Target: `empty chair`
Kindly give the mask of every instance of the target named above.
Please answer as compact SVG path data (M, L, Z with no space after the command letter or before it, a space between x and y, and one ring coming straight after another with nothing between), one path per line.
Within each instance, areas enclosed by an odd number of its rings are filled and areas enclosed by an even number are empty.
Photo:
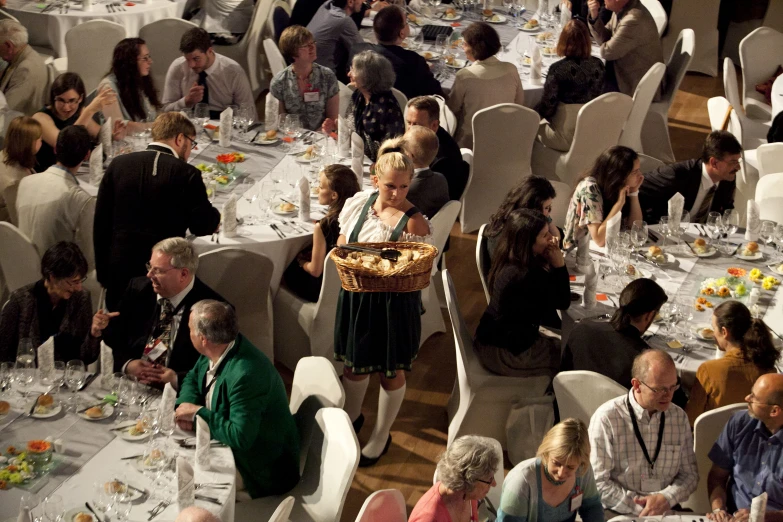
M401 492L396 489L387 489L374 492L364 502L356 519L356 522L407 522L407 513L405 500Z
M772 143L770 144L764 144L759 147L756 152L756 160L758 165L759 175L760 178L766 175L774 173L779 173L783 172L783 143Z
M666 66L662 63L658 62L652 66L642 78L638 84L633 97L633 106L620 136L619 144L630 148L639 153L643 152L641 137L643 125L654 97L657 92L666 71ZM656 4L660 6L658 0L651 0Z
M497 439L504 448L506 443L505 423L513 404L524 399L543 396L550 382L549 377L544 376L524 378L499 376L488 372L479 362L473 350L473 338L466 325L456 299L456 293L448 270L444 270L442 274L447 306L454 333L457 364L457 374L447 408L449 421L447 445L460 436L466 434L477 434Z
M489 304L491 294L488 285L488 276L491 268L490 253L488 249L488 245L487 238L484 234L487 225L486 223L481 225L478 233L476 247L476 262L478 269L480 279L486 298L487 304Z
M474 145L472 169L462 199L462 207L460 215L461 229L463 233L473 232L489 219L504 199L508 191L524 177L530 175L531 154L540 119L537 113L528 108L506 102L476 112L472 120Z
M641 2L654 18L658 31L659 36L662 36L666 28L668 22L668 18L666 12L661 4L659 0L641 0Z
M248 340L274 362L273 345L273 330L270 281L274 267L270 259L260 254L236 247L224 247L204 253L199 256L199 264L196 275L207 285L219 294L236 308L238 320L243 334Z
M783 189L783 173L769 174L759 179L755 193L755 201L759 204L760 219L774 221L777 223L783 223Z
M633 98L620 93L613 92L604 94L582 106L578 113L574 136L570 150L563 152L548 148L536 141L533 148L532 168L533 174L560 181L572 186L580 174L591 166L603 151L618 144L620 136L633 106Z
M734 413L747 409L747 404L741 403L721 407L703 413L695 420L693 437L694 441L694 452L696 457L699 474L699 482L696 490L687 501L682 503L682 508L687 508L697 513L708 513L712 511L707 488L708 476L712 463L708 456L709 451L717 440L728 420Z
M296 501L289 519L299 522L339 522L345 500L357 468L360 454L359 444L348 416L343 410L335 408L322 408L315 415L314 428L303 473L299 483L287 495L265 497L246 502L237 503L235 507L235 520L267 520L284 497L293 496Z
M0 268L9 293L29 284L36 282L41 278L40 265L40 255L28 237L13 225L7 222L0 221Z
M660 101L651 103L650 108L642 129L642 148L644 153L667 163L671 163L675 161L668 130L668 112L683 78L690 65L695 49L695 37L693 29L685 28L679 34L666 66L666 72ZM669 33L672 34L673 28L669 27Z
M703 73L713 77L717 76L719 70L718 41L718 15L720 0L701 0L697 1L673 1L669 21L668 33L662 40L664 55L672 51L677 45L678 36L682 30L688 29L692 30L695 37L695 52L687 70Z
M327 358L310 356L300 359L294 372L289 406L292 414L296 413L302 403L308 397L316 395L324 406L340 408L344 407L345 394L339 378L331 362Z
M266 56L270 67L271 73L273 77L286 68L286 62L277 45L273 39L266 38L263 43Z
M68 31L65 36L65 44L68 58L59 58L55 60L55 66L60 73L66 71L77 73L83 81L87 92L94 90L110 68L114 47L127 36L125 26L111 21L96 19L79 24Z
M278 506L272 515L269 519L269 522L288 522L289 517L294 504L295 499L289 496L282 501Z
M142 27L139 31L139 37L145 40L153 60L150 71L153 81L161 96L165 85L166 75L171 64L174 60L181 56L179 49L182 36L187 31L198 26L192 22L177 18L167 18L152 22Z
M628 393L628 389L608 377L595 372L580 370L576 371L566 371L558 373L552 381L561 419L570 418L576 418L588 425L593 414L603 403L620 396Z
M772 109L762 94L756 91L756 85L766 82L772 77L781 64L780 57L780 49L783 49L783 34L780 27L776 30L770 27L759 27L743 38L739 45L739 52L743 83L742 92L742 101L747 117L753 120L768 121L772 118ZM775 8L782 14L778 15L783 19L783 10L780 6L780 2L770 1L768 10L772 12L774 4L778 4Z
M338 296L341 285L338 273L332 259L327 255L324 266L321 290L318 301L314 303L304 300L282 285L274 298L274 349L275 359L289 369L294 369L303 357L314 356L321 356L333 361L334 347L334 323Z
M735 110L742 124L744 136L745 140L752 140L752 144L749 143L743 147L749 146L753 149L757 148L760 142L766 142L766 136L769 131L771 122L768 115L763 121L752 119L746 114L741 105L737 81L736 69L731 58L727 57L724 59L723 72L723 82L725 97Z

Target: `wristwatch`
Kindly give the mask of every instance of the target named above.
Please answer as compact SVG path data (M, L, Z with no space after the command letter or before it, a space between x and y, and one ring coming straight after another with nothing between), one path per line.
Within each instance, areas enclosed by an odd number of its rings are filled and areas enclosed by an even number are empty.
M637 189L637 191L629 193L628 194L629 197L637 197L639 196L639 192Z

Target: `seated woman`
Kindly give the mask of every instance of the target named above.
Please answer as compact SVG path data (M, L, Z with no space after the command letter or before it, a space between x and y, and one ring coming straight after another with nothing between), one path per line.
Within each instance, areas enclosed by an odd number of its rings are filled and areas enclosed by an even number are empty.
M557 522L574 521L577 512L583 522L604 522L604 513L590 461L590 445L587 427L581 420L569 418L552 427L545 436L537 451L537 456L519 463L506 475L497 518L498 522ZM574 505L573 498L581 495L581 505Z
M348 111L349 121L352 119L354 131L363 139L366 156L373 162L377 161L378 151L384 140L404 135L405 125L401 108L391 90L395 81L395 74L392 66L388 59L372 51L363 51L355 56L348 74L352 84L357 88L352 96Z
M89 104L84 106L85 94L85 87L80 77L74 73L64 73L55 79L50 89L50 96L49 105L32 116L36 120L41 124L43 143L36 156L36 171L41 172L47 169L56 163L54 149L60 130L72 125L82 125L87 129L91 137L97 138L100 131L100 125L94 120L94 116L106 107L116 101L116 96L113 90L109 89L100 90ZM117 120L114 124L114 130L117 134L123 123Z
M560 35L556 50L558 55L564 57L551 65L545 81L542 98L535 108L541 118L546 120L539 125L538 139L544 146L560 151L569 151L572 142L578 113L582 106L602 94L604 82L604 64L599 58L591 56L591 39L589 31L584 22L577 20L571 20L566 25Z
M340 231L338 218L347 199L354 196L360 189L356 175L349 167L338 164L325 166L319 176L318 204L328 205L326 216L320 220L314 230L312 245L300 253L284 272L285 285L300 297L311 302L317 302L320 294L325 258L336 244Z
M468 60L475 63L457 72L447 104L457 118L457 130L454 137L460 147L473 149L473 139L472 120L475 113L485 108L502 103L514 103L522 105L524 101L524 93L519 73L514 64L498 60L495 55L501 50L500 36L488 23L476 22L469 25L462 33L464 41L463 48Z
M491 292L490 302L482 317L475 336L475 351L480 362L491 372L507 376L555 375L559 369L561 352L559 335L540 328L544 317L548 317L556 310L567 310L570 305L570 282L562 253L549 230L549 224L541 212L520 208L509 215L496 249L488 282Z
M753 318L745 305L737 301L727 301L715 307L710 326L719 349L725 353L722 358L704 362L699 366L687 405L685 409L692 425L701 413L726 405L745 402L745 397L750 393L754 383L763 374L776 372L775 366L780 356L779 350L774 346L770 331L762 320Z
M42 144L42 129L40 124L31 117L21 116L12 120L6 133L0 164L0 221L9 221L17 227L18 223L16 208L16 197L19 183L23 177L35 172L36 155Z
M58 242L44 253L41 262L42 279L14 291L0 314L0 361L15 361L19 341L29 339L35 347L39 346L53 335L55 343L55 360L67 361L73 359L82 359L87 365L97 358L100 343L91 341L92 307L89 291L82 288L87 272L87 261L77 244L69 242Z
M111 70L98 86L98 91L107 88L118 94L117 102L106 105L103 110L104 117L110 117L115 121L127 121L127 132L134 133L144 132L150 128L161 106L150 72L152 63L152 59L144 40L140 38L127 38L120 41L114 49Z
M313 34L303 26L295 25L285 29L280 37L279 46L284 58L291 64L273 77L270 86L270 91L279 102L279 114L294 114L300 116L304 128L316 131L322 128L327 134L336 129L336 123L339 112L339 86L337 78L331 70L316 63L316 48Z
M503 465L502 458L496 453L492 439L474 435L468 435L457 438L449 445L437 464L437 482L418 500L407 522L458 522L478 520L478 504L496 484L494 477L496 471Z
M577 185L571 198L566 216L563 245L567 249L577 244L581 238L588 234L599 247L605 247L607 222L619 212L622 212L623 224L629 226L635 221L643 219L638 194L644 178L640 170L640 161L636 152L624 146L615 146L603 152L596 161L591 170L585 173Z

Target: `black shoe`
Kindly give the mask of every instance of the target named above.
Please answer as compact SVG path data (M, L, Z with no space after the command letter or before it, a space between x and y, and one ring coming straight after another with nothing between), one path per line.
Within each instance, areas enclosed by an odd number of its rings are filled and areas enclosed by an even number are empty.
M382 452L379 456L374 458L370 458L360 454L360 460L358 466L361 467L370 467L376 464L380 458L388 452L392 439L391 435L389 435L385 446Z
M355 433L358 435L362 428L365 420L363 413L360 413L360 414L352 423L353 428Z

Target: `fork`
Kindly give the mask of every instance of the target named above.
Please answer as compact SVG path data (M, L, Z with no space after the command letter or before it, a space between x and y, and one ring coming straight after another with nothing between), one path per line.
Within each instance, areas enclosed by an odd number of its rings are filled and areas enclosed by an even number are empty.
M152 520L161 513L170 505L171 501L169 500L163 500L159 505L154 508L154 512L150 514L150 517L148 518L148 522Z

